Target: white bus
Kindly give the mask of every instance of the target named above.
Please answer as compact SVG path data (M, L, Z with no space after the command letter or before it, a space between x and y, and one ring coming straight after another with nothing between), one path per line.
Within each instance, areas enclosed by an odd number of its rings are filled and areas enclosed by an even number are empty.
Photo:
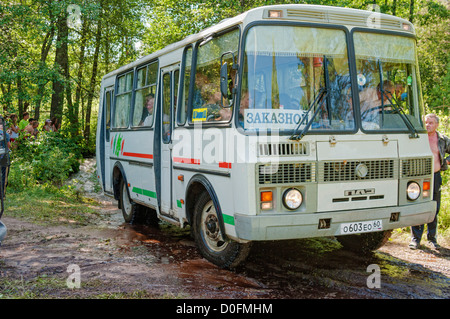
M98 177L105 193L115 198L128 223L144 217L163 220L183 228L190 226L199 250L206 259L221 267L230 268L245 260L252 242L330 236L335 236L344 246L363 251L375 250L385 242L393 229L430 222L435 216L435 203L432 198L433 161L422 119L423 105L421 96L414 27L411 23L398 17L361 10L322 6L292 4L259 7L229 19L107 74L102 80L97 135L97 163Z

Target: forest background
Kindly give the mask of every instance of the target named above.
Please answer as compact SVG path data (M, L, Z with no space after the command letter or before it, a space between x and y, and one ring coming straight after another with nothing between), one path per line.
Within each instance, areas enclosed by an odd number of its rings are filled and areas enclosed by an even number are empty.
M450 136L449 122L450 108L450 2L446 0L381 0L375 1L353 0L266 1L260 0L213 0L207 1L185 0L14 0L0 0L0 113L4 116L14 113L21 117L22 112L27 111L43 125L45 119L56 117L62 124L61 130L54 134L42 134L35 140L22 141L18 149L13 150L8 190L17 199L25 191L36 195L36 206L45 197L60 196L62 192L68 192L62 197L69 198L70 189L60 187L70 174L77 171L81 158L95 154L95 137L100 83L103 76L113 70L214 24L252 8L263 5L289 3L301 3L340 6L367 10L376 4L382 13L392 14L409 20L415 25L417 34L419 62L423 94L426 111L437 113L441 119L440 130ZM450 229L450 217L449 172L444 174L443 200L439 225L445 232Z

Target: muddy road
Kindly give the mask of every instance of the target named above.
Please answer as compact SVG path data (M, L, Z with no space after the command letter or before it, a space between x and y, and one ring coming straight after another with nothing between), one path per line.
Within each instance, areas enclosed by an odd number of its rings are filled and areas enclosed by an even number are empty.
M246 263L233 271L219 269L201 257L198 252L188 230L181 230L161 222L158 227L124 224L121 213L114 201L93 191L93 186L88 179L78 176L83 191L101 202L100 209L104 218L84 227L56 226L43 226L8 217L6 211L2 221L8 226L8 235L0 249L0 297L45 298L57 299L68 298L133 298L234 299L450 299L450 246L444 241L440 250L432 250L425 242L421 249L413 251L408 248L408 237L398 231L385 247L369 256L362 256L346 251L332 238L269 242L255 244ZM84 163L81 174L91 174L93 161Z

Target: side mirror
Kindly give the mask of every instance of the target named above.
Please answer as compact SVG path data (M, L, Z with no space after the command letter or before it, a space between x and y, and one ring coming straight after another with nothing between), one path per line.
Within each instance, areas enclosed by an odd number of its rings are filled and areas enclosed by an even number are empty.
M235 57L233 52L229 51L222 54L220 61L221 65L220 74L220 89L221 93L220 106L223 108L228 108L232 106L232 102L229 101L234 93L234 89L231 89L230 93L228 78L229 80L228 67L228 62L223 62L224 56L231 55L232 59L232 70L237 70L237 66L235 63ZM235 74L234 73L229 75L232 76ZM226 101L226 103L223 102Z
M220 72L220 87L222 98L223 99L227 99L228 97L228 63L226 62L222 64Z

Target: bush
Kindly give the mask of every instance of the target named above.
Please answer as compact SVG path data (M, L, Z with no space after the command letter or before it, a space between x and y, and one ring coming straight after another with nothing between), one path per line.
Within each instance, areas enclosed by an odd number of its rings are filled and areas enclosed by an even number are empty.
M18 143L18 147L11 152L11 165L9 177L9 187L21 189L22 188L31 187L37 183L52 183L61 185L63 181L67 179L71 173L79 172L80 161L82 157L81 152L75 141L58 132L50 132L48 133L40 133L37 139L29 138L19 138Z

